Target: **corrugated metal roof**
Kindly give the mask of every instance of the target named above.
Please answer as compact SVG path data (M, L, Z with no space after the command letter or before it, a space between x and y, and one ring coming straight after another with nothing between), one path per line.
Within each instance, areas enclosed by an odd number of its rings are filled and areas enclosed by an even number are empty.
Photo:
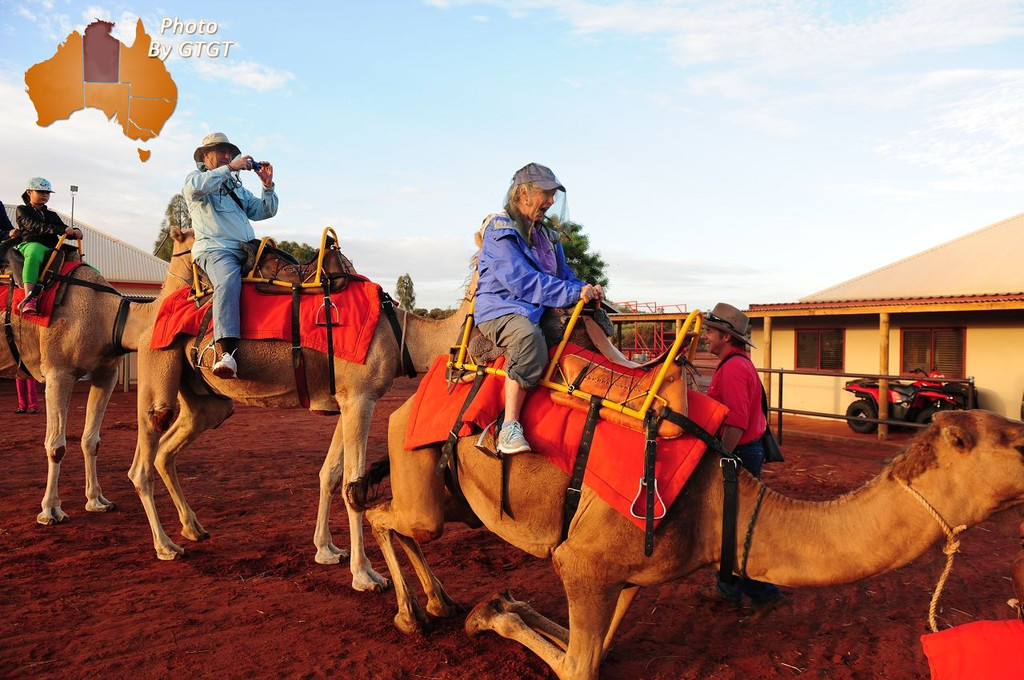
M802 303L850 301L870 301L981 296L1012 296L1024 292L1024 279L1020 275L1020 255L1024 250L1024 213L1018 215L965 235L800 299Z
M83 248L85 261L100 271L104 278L113 284L146 285L161 285L166 276L168 263L136 247L126 243L79 220L75 220L75 225L83 231ZM16 224L15 217L16 206L4 205L12 224ZM70 217L62 212L54 210L67 225L71 223Z

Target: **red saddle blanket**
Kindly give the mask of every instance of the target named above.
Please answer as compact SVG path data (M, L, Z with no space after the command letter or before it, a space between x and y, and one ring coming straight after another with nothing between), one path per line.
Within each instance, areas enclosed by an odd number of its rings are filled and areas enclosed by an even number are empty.
M1024 676L1024 622L1014 620L980 620L921 636L922 646L928 662L932 680L1018 680Z
M352 279L343 290L332 294L331 298L337 310L332 322L334 356L358 363L364 363L380 314L379 286L367 280ZM258 293L254 284L245 283L242 287L240 307L242 335L244 339L255 339L292 341L292 295L270 295ZM185 287L172 292L162 303L155 324L150 346L155 350L169 347L180 333L196 336L209 306L196 307L195 303L188 300L190 289ZM319 293L300 295L300 345L327 354L327 328L316 321L324 322L323 295Z
M21 317L23 321L28 322L44 327L49 327L54 309L56 296L59 288L67 283L58 283L43 290L37 302L37 314L22 315L18 310L18 306L25 296L23 288L14 286L13 296L11 305L13 313ZM68 276L76 268L85 264L79 261L65 261L60 270L60 276Z
M645 527L645 518L634 516L630 510L638 494L644 466L644 434L603 420L597 423L584 482L604 500L639 527ZM534 453L520 455L542 455L566 473L571 474L587 414L553 402L547 389L538 387L531 390L524 404L521 420ZM458 383L451 392L445 376L447 356L437 358L415 394L406 434L405 449L410 450L445 441L471 388L471 383ZM674 502L706 449L702 442L688 434L670 440L658 439L656 471L657 487L666 509ZM492 423L503 408L503 377L488 374L464 417L459 436L468 436ZM726 406L692 389L689 393L689 417L706 430L715 434L729 411ZM569 344L565 351L575 353L586 353L582 348ZM495 367L504 366L504 356L495 361Z

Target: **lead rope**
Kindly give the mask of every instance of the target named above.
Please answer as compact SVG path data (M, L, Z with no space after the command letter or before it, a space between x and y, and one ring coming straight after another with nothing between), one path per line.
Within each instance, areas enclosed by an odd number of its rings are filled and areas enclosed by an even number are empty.
M944 520L930 503L918 492L912 488L903 480L896 478L898 483L924 506L937 522L947 537L946 545L943 550L947 557L946 565L939 579L932 597L929 609L929 624L932 632L938 632L935 618L935 614L940 596L948 576L952 568L954 557L959 548L960 543L957 536L968 528L965 524L953 528Z

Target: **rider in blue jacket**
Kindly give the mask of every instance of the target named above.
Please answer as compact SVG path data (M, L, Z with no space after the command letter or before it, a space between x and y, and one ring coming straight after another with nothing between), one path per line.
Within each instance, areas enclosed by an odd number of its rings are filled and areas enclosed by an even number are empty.
M485 219L482 247L478 262L479 277L474 313L479 330L506 352L505 421L498 438L498 451L508 454L529 451L530 447L519 421L520 411L528 389L538 383L548 358L547 346L539 322L545 307L567 307L582 299L587 301L604 299L601 286L582 283L567 264L557 232L544 217L556 202L563 205L565 188L549 168L532 162L515 173L508 191L504 210Z

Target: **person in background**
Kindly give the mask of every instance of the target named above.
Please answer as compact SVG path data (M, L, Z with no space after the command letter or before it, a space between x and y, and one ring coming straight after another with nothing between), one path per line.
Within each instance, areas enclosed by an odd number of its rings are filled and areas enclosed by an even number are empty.
M17 377L15 381L18 401L18 406L15 413L20 414L34 414L38 413L38 395L37 390L38 382L33 378L29 377L27 378Z
M14 227L7 213L6 208L0 200L0 244L11 237L11 232L14 228Z
M759 479L764 461L764 452L761 442L767 423L762 407L762 386L759 375L747 352L747 347L753 345L748 338L750 327L749 318L738 309L726 303L719 303L704 318L702 337L709 351L718 357L719 363L713 375L707 395L729 407L721 438L724 448L738 456L741 465ZM753 623L788 600L774 584L743 578L727 583L717 577L716 584L698 590L698 596L707 601L724 602L740 608L744 595L750 599L753 612L743 621Z
M263 220L274 216L278 208L278 197L275 191L272 165L266 162L256 162L252 156L245 155L222 133L213 133L206 136L193 155L198 168L187 176L182 194L187 204L195 237L192 253L198 265L205 271L213 286L213 319L217 358L212 368L214 375L224 379L236 378L237 363L234 357L241 335L239 306L241 291L242 267L246 259L242 243L256 238L250 220ZM243 170L254 170L263 185L262 196L258 198L244 188L237 173Z
M57 246L61 235L80 240L82 233L79 229L65 225L59 216L47 208L47 203L52 193L52 187L49 181L40 177L34 177L29 180L25 191L22 195L23 204L16 209L17 235L21 242L17 247L25 259L22 273L25 296L19 306L19 311L23 314L36 314L38 297L42 289L38 282L47 254Z
M498 437L497 450L508 455L532 450L519 421L520 412L527 390L539 381L548 358L548 348L539 323L545 307L564 307L576 304L578 300L603 300L602 286L582 283L567 264L558 233L545 217L557 201L564 207L565 188L549 168L532 162L515 172L506 195L504 210L487 218L482 229L483 241L478 262L479 277L474 310L477 325L481 332L497 346L505 349L507 374L504 385L505 420Z

